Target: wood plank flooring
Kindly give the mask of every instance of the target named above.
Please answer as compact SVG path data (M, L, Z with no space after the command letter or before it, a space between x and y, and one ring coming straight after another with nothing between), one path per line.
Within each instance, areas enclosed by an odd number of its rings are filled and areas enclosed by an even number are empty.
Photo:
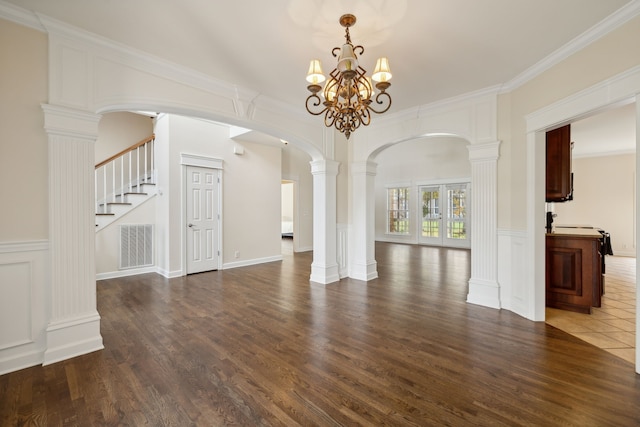
M348 279L329 285L309 284L311 253L285 253L284 261L170 279L151 274L98 282L98 308L101 315L105 350L44 367L35 367L0 376L0 426L94 426L193 426L351 426L355 425L442 426L627 426L640 425L640 380L632 364L542 322L534 323L507 311L494 310L465 303L470 268L469 251L380 243L375 246L380 278L367 283Z

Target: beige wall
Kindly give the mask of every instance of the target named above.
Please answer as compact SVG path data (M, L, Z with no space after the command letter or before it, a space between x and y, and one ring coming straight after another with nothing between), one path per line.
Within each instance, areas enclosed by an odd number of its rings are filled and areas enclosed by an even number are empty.
M526 125L525 116L557 101L640 64L640 50L637 43L640 38L640 18L637 17L620 28L598 40L554 67L508 94L500 96L498 102L499 113L498 130L499 139L502 140L501 156L498 162L498 209L498 227L524 230L526 226L526 172L527 163L526 150Z
M99 132L95 147L95 158L96 164L116 154L153 134L153 119L149 117L134 113L126 112L105 113L101 119L99 124L98 131Z
M603 229L610 233L614 254L618 255L635 256L635 153L622 155L574 159L572 165L574 176L574 200L563 203L553 203L553 209L557 215L554 221L554 225L569 224L585 224L595 226Z
M43 33L0 19L0 199L3 204L0 225L0 242L39 240L48 239L48 157L47 137L43 127L43 112L40 105L47 102L47 37Z

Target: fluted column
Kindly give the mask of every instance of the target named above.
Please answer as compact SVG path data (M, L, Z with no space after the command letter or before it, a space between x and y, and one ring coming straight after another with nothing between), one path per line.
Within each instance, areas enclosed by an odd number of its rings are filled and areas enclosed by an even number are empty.
M48 364L103 348L100 332L100 319L96 303L95 256L94 143L97 138L99 115L52 105L43 105L45 117L45 129L48 135L49 165L49 241L51 270L49 300L50 313L46 331L47 343L43 364Z
M310 162L313 179L313 258L310 281L325 284L339 281L339 267L337 261L336 213L337 205L337 178L339 163L332 160L319 160Z
M471 166L471 272L467 302L500 309L500 289L497 277L497 160L499 156L500 140L496 142L473 144L468 147Z
M351 254L349 276L355 279L367 281L378 277L375 255L375 178L377 171L377 164L370 161L353 163L351 167L352 183L352 234L350 238Z

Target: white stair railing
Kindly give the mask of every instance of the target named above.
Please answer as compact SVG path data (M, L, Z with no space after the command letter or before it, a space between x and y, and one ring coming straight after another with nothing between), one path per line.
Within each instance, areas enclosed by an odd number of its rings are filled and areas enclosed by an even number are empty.
M150 136L96 165L95 174L96 213L107 213L107 203L125 203L127 193L143 193L142 184L154 183L155 175L154 169L155 135Z

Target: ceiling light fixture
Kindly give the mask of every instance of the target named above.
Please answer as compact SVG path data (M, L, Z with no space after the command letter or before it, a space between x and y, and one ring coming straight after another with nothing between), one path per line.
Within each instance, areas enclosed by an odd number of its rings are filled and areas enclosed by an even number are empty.
M389 81L392 76L387 57L378 58L372 77L366 76L366 71L359 65L356 50L360 56L365 52L362 45L353 46L348 29L356 23L356 16L349 14L340 16L339 22L345 29L345 44L332 50L332 55L338 58L337 65L331 72L324 88L319 84L326 80L321 68L320 60L315 59L311 61L306 80L310 83L307 88L311 92L306 101L306 108L309 113L315 115L324 115L325 126L335 128L346 135L347 140L353 131L362 125L368 126L371 121L371 112L381 114L389 110L391 103L391 97L386 91L390 85ZM380 91L375 95L372 80L376 82L374 87Z

